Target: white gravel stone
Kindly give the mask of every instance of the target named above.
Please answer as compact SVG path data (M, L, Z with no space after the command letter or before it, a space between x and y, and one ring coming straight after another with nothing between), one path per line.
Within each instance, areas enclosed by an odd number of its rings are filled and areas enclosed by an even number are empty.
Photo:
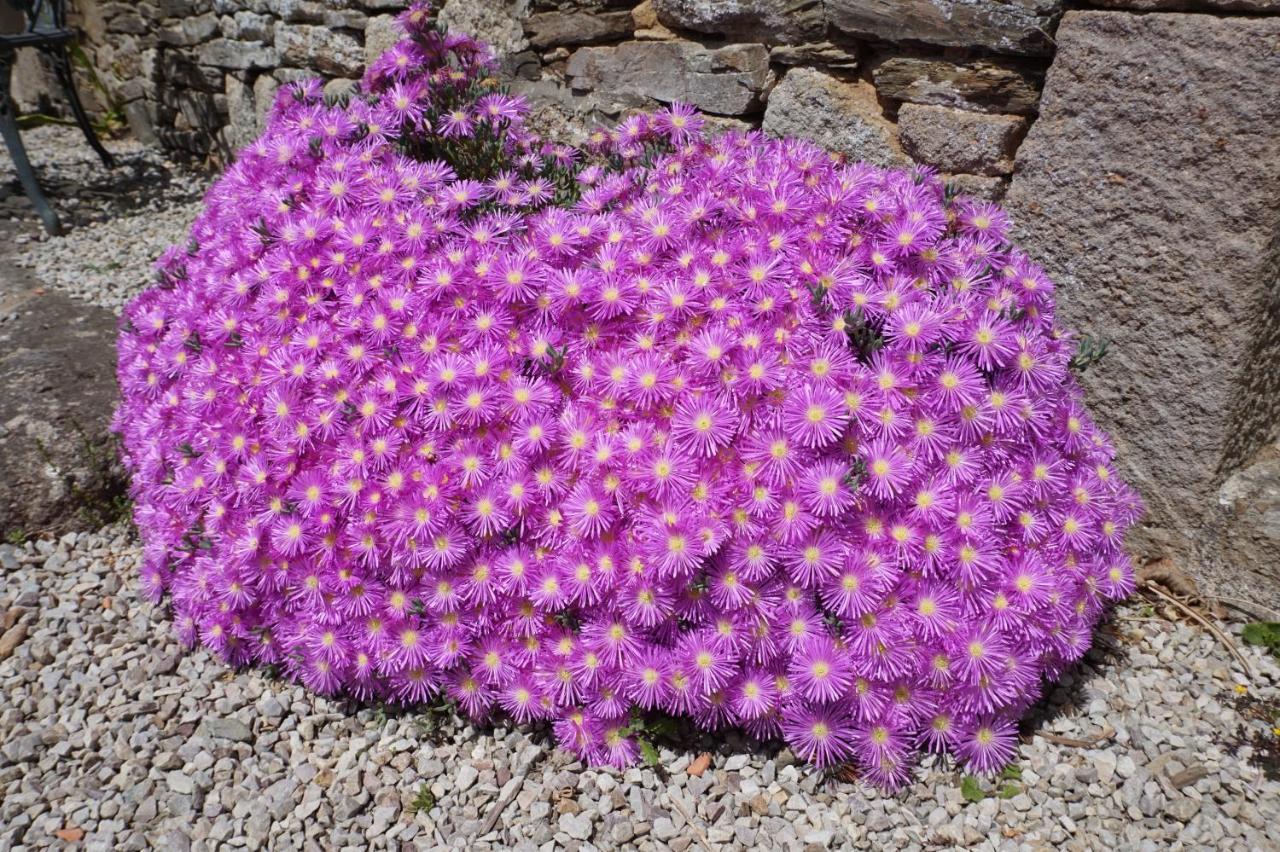
M539 849L560 843L590 848L693 848L701 844L688 819L715 845L771 849L871 847L916 849L941 846L1104 848L1270 848L1269 827L1280 821L1280 783L1267 779L1232 737L1262 723L1244 715L1228 651L1197 627L1135 619L1136 610L1122 607L1104 633L1115 654L1092 653L1038 709L1038 728L1067 739L1087 739L1110 727L1115 736L1086 750L1033 737L1018 749L1022 775L1008 799L997 798L998 782L980 782L988 797L971 804L960 795L960 773L947 763L926 759L908 790L892 798L864 785L833 781L781 754L754 749L736 733L698 737L667 757L669 767L710 749L713 765L701 778L637 768L621 771L585 768L569 754L543 747L540 733L499 727L483 733L456 719L428 730L413 713L394 715L321 697L255 669L230 670L204 650L184 651L171 636L167 610L139 598L136 575L141 550L129 527L115 526L60 542L0 546L0 564L7 565L0 615L14 608L30 635L0 667L0 850L49 846L63 827L83 828L92 848L313 847ZM1280 667L1256 648L1241 647L1258 674L1245 691L1251 700L1280 702ZM500 800L507 803L487 835L475 834ZM1152 662L1156 646L1174 649L1166 661ZM424 786L435 799L416 809Z
M1266 778L1241 736L1275 736L1249 702L1280 706L1280 665L1257 647L1241 646L1256 675L1248 681L1223 645L1199 627L1141 618L1136 607L1121 607L1097 635L1097 648L1035 707L1028 727L1068 742L1115 732L1087 749L1034 736L1018 745L1021 780L979 782L986 796L975 804L961 796L961 774L950 761L924 760L907 789L893 796L801 766L790 751L757 747L735 732L696 736L661 755L669 774L638 766L622 771L586 768L568 753L548 748L546 731L476 727L456 719L428 725L423 717L319 696L258 669L230 669L204 650L186 650L173 638L168 610L141 597L136 576L142 549L130 527L121 525L18 546L0 543L0 616L25 626L28 636L0 666L0 852L64 846L55 831L83 829L85 848L106 850L247 848L298 849L688 849L712 846L767 849L980 847L986 849L1272 849L1280 812L1280 782ZM29 244L28 260L47 283L114 308L144 285L153 256L184 233L205 176L172 177L178 188L158 194L156 209L85 225L63 239ZM37 162L71 176L89 174L80 147L57 128L26 134ZM699 778L682 771L702 751L713 752L711 767ZM124 154L144 163L157 155L112 142Z

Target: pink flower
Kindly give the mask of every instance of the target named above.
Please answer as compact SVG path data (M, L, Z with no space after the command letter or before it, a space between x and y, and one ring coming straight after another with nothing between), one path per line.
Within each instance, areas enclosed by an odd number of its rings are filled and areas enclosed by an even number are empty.
M472 719L549 720L559 742L587 762L627 765L639 754L632 714L682 715L707 731L738 725L754 736L780 737L820 767L852 760L875 782L892 789L908 781L916 748L953 752L976 771L994 771L1014 756L1014 721L1045 682L1083 655L1105 607L1134 588L1122 538L1142 506L1123 481L1069 371L1071 336L1054 325L1053 283L1006 239L1008 219L992 204L948 196L934 172L840 163L810 144L732 132L704 136L695 112L680 104L597 134L582 150L540 139L524 126L525 103L493 88L492 52L465 36L440 34L417 2L401 18L407 37L369 66L356 98L329 104L316 82L284 87L262 135L210 190L188 245L164 253L156 285L127 307L119 341L120 429L144 548L142 587L153 599L169 593L178 637L206 645L232 664L269 663L317 691L415 705L442 692Z

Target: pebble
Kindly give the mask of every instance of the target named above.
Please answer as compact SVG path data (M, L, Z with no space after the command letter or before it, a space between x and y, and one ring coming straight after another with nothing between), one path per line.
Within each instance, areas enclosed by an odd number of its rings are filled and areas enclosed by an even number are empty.
M566 813L560 816L558 824L561 830L574 839L584 841L590 838L593 828L591 817L585 813L573 814Z
M455 718L427 728L413 712L395 713L320 696L257 669L231 669L203 649L186 649L174 639L167 606L150 604L138 590L139 542L129 526L119 525L0 548L0 616L17 608L26 633L0 665L0 852L54 845L56 830L82 829L87 849L333 848L338 849L641 849L723 847L800 850L850 846L901 849L971 846L1002 850L1019 848L1212 849L1274 848L1271 829L1280 822L1280 782L1269 779L1231 739L1241 727L1272 735L1237 710L1238 666L1221 643L1195 625L1133 619L1137 609L1121 605L1112 623L1114 652L1091 651L1033 711L1037 727L1069 739L1087 739L1110 727L1116 735L1089 750L1035 738L1019 745L1017 793L970 803L960 793L961 773L950 763L926 758L905 790L890 797L862 783L834 780L799 763L792 751L760 749L735 732L693 735L674 752L663 748L666 775L647 767L587 769L570 754L546 747L545 733L507 725L479 728ZM151 261L170 243L183 240L209 177L126 141L109 143L126 164L116 180L135 182L115 193L93 193L57 202L77 223L66 237L21 236L18 259L46 283L115 310L149 282ZM23 134L33 158L57 185L105 179L74 129L45 127ZM1257 675L1246 690L1258 702L1280 702L1280 665L1258 648L1238 643ZM684 771L703 751L712 753L711 767L699 778ZM488 835L478 832L499 802L505 804ZM0 161L0 182L13 178L7 161ZM155 184L139 195L138 176Z
M660 840L670 840L678 835L678 830L671 819L666 817L660 817L654 820L652 827L652 832L655 837Z
M1110 784L1115 776L1118 768L1117 756L1111 751L1104 749L1091 755L1089 759L1092 766L1096 771L1098 781L1104 784Z
M474 766L468 765L464 765L459 770L455 779L455 785L457 790L464 792L470 789L475 783L479 777L479 772Z
M253 741L253 732L247 724L235 718L212 718L206 720L204 724L204 730L209 737L247 743Z

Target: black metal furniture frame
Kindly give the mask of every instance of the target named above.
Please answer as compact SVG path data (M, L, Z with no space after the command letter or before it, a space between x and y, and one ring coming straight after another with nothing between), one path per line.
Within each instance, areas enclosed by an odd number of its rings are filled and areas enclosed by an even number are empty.
M34 47L48 56L77 123L91 146L108 169L114 166L113 158L100 142L77 93L69 49L77 35L66 24L66 0L0 0L2 4L18 10L25 17L25 29L18 33L0 33L0 130L25 192L36 208L48 232L54 235L62 233L61 222L40 188L19 133L16 108L10 93L11 76L17 49L23 47Z

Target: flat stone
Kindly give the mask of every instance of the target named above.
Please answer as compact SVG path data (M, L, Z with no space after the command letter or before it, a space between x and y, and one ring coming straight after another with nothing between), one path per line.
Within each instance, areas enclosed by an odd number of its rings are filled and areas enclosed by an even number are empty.
M525 29L530 44L537 49L545 49L555 46L564 46L568 47L618 41L630 36L634 28L631 12L627 10L613 11L576 10L544 12L531 15L525 23Z
M274 27L275 23L271 17L244 10L236 12L233 18L235 28L236 38L246 41L267 41L273 38Z
M1062 9L1062 0L826 0L826 13L832 26L853 36L890 41L921 42L938 45L987 49L999 53L1021 55L1045 55L1053 51L1051 36L1055 22Z
M252 87L247 85L234 75L228 74L225 80L225 91L228 108L228 124L226 128L229 143L233 149L239 149L247 145L255 139L260 129L258 122Z
M1017 239L1059 284L1058 317L1067 326L1112 341L1109 354L1082 376L1090 409L1115 440L1120 473L1144 495L1148 517L1129 534L1129 544L1145 558L1170 557L1185 568L1199 567L1197 578L1210 590L1280 608L1280 560L1228 561L1223 557L1219 487L1273 441L1280 416L1280 326L1275 315L1275 282L1280 274L1280 99L1258 81L1280 80L1280 19L1107 12L1070 12L1057 30L1058 54L1048 74L1039 117L1018 152L1018 169L1006 199Z
M654 820L652 827L652 833L655 838L665 841L669 841L678 835L678 831L670 818L666 817L660 817Z
M608 93L654 98L663 102L681 101L717 115L741 115L759 111L763 104L764 93L772 79L765 46L757 44L738 44L712 48L688 42L627 42L615 47L585 47L575 52L568 62L566 73L574 90L579 92L601 90Z
M821 0L651 0L658 20L667 27L719 36L731 41L758 41L768 44L799 44L823 39L827 26Z
M1008 186L1008 181L1004 177L963 174L949 174L944 176L945 181L953 186L956 192L962 195L994 202L998 202L1003 198Z
M872 73L876 88L881 96L912 103L954 107L985 112L1028 114L1037 110L1041 86L1038 75L1007 62L989 59L953 62L909 57L891 57L873 66Z
M1200 764L1195 764L1169 776L1170 785L1176 789L1181 789L1193 785L1210 774L1204 765Z
M250 726L236 718L215 718L205 718L202 726L205 734L211 738L232 740L238 742L252 742L253 736Z
M266 0L266 8L274 16L288 23L321 23L324 19L326 9L325 5L317 0Z
M280 64L281 53L274 47L255 43L218 38L201 45L196 52L199 64L221 68L240 70L273 68Z
M39 280L9 260L0 261L0 313L11 317L0 325L0 483L0 535L56 532L116 518L125 486L110 425L116 400L115 363L116 317L109 311L71 298L61 291L46 291Z
M194 786L193 779L182 770L175 770L169 772L166 776L166 780L170 790L180 795L192 795L194 791Z
M1108 8L1149 12L1154 11L1167 12L1171 11L1192 12L1214 11L1218 12L1255 13L1273 13L1280 12L1280 0L1094 0L1094 5Z
M944 171L984 175L1006 175L1013 171L1014 153L1025 129L1026 120L1018 116L990 115L945 107L907 103L901 107L898 117L898 129L903 150L916 160L936 167Z
M633 27L633 37L639 40L673 40L679 38L677 34L659 22L652 0L645 0L632 9Z
M27 637L28 629L25 624L16 624L6 629L0 637L0 662L11 656Z
M635 837L635 830L629 820L622 820L614 824L610 832L610 837L613 842L619 844L624 844L631 840Z
M793 45L779 45L770 48L770 63L787 66L807 65L845 72L853 71L859 67L859 60L856 47L852 45L841 45L828 41Z
M336 76L359 77L363 69L365 56L363 47L352 35L323 26L281 24L276 26L275 43L286 63Z
M1220 540L1226 565L1280 566L1280 439L1259 451L1230 476L1218 491L1218 505L1223 516Z
M764 133L772 136L805 138L829 150L845 153L850 159L867 161L882 166L901 166L909 162L898 143L894 126L883 116L872 86L864 81L846 81L809 68L792 68L771 93L763 124Z

